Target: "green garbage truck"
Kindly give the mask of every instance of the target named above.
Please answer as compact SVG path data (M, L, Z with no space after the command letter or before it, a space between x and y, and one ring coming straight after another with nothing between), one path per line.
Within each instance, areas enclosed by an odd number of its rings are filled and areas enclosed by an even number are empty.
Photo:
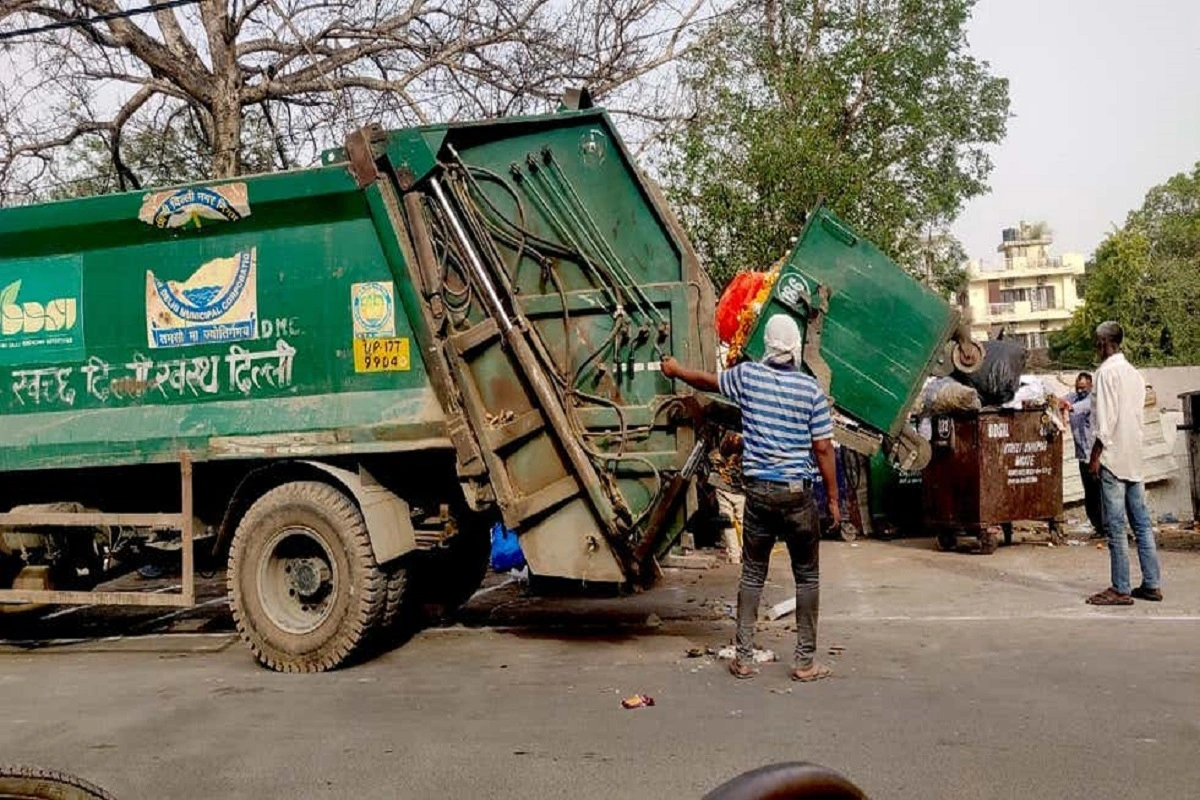
M657 561L685 525L686 488L705 451L703 400L661 375L660 360L667 353L696 368L716 366L713 287L655 185L640 173L605 112L580 101L547 115L386 131L372 125L354 132L314 168L0 210L0 603L193 605L203 559L223 558L236 627L259 662L275 670L309 672L334 668L367 651L416 606L457 607L476 590L486 571L493 523L516 530L532 574L578 581L629 584L654 581ZM178 553L181 578L178 592L113 591L111 579L163 551ZM912 352L931 353L944 344L949 318L934 313ZM928 364L894 374L896 399L910 396Z
M680 487L699 459L695 401L662 376L658 363L667 352L695 366L716 363L711 328L713 289L656 188L640 174L604 111L577 107L545 116L391 131L360 129L311 169L0 210L0 585L0 602L192 605L197 557L228 553L228 587L237 627L261 663L283 671L317 671L338 666L395 623L407 604L460 605L483 580L494 521L516 530L532 573L583 581L622 583L654 579L654 559L684 525ZM157 544L181 553L182 589L177 594L95 590Z

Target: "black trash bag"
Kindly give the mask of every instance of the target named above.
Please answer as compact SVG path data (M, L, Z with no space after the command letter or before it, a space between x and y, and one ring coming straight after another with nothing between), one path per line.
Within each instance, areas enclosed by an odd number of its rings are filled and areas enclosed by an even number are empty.
M958 372L954 374L956 380L973 387L977 391L984 406L997 406L1005 404L1013 399L1019 386L1020 377L1025 372L1027 352L1023 344L1012 340L991 340L983 343L984 359L979 369L969 375Z

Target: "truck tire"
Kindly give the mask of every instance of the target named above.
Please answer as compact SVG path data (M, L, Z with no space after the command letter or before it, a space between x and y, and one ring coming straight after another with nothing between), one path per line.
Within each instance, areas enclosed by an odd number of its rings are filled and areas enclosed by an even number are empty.
M419 619L419 610L410 571L407 566L390 565L386 570L385 600L378 624L371 635L372 647L377 651L387 650L395 646L417 630Z
M338 489L320 482L301 481L283 484L262 495L245 514L234 535L229 555L228 584L237 629L262 665L281 672L317 672L337 668L356 655L380 620L387 604L386 573L376 564L363 518L357 506Z
M386 593L384 609L381 617L380 628L390 633L394 631L400 626L406 605L410 598L408 571L405 567L395 567L389 571L386 580Z
M0 765L0 798L11 798L23 800L116 800L113 796L102 789L74 776L59 772L38 768Z

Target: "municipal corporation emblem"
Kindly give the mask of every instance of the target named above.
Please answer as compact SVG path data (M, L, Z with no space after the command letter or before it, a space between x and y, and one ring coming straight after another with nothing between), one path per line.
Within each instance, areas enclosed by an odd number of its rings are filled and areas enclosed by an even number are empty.
M394 285L389 282L370 282L352 284L352 313L355 338L374 338L391 337L395 335Z

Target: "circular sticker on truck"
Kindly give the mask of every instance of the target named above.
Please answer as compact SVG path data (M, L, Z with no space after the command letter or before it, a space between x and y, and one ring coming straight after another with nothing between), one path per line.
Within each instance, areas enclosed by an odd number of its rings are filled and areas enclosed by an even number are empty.
M381 282L369 282L352 284L352 309L354 338L378 338L395 336L395 310L393 284Z

